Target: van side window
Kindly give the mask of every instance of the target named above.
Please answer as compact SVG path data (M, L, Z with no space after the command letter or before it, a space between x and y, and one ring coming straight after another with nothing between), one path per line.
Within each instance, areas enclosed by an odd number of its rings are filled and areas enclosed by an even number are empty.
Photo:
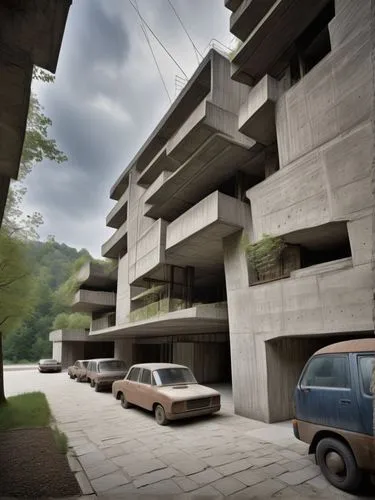
M347 355L322 355L320 356L313 357L308 366L301 381L301 387L318 387L341 388L350 388L350 382L349 361Z
M373 355L369 356L359 356L358 360L359 364L359 370L362 387L364 394L371 395L375 394L375 358Z

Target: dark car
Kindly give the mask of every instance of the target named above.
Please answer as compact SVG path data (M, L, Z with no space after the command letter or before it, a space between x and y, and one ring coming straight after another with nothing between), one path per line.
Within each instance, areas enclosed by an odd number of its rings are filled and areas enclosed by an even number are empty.
M40 359L38 363L38 368L39 372L43 373L48 372L61 372L62 368L62 367L61 363L56 360L52 359Z
M295 392L295 419L293 423L295 437L310 445L309 453L315 453L317 462L328 481L338 488L348 491L354 491L359 487L365 472L375 475L375 447L374 426L375 422L374 395L375 343L375 338L341 342L325 347L314 354L307 363L302 373Z
M128 369L124 361L112 358L105 358L99 359L90 360L88 364L86 377L88 382L90 382L91 387L94 387L97 392L105 388L111 388L114 381L122 379L126 376Z

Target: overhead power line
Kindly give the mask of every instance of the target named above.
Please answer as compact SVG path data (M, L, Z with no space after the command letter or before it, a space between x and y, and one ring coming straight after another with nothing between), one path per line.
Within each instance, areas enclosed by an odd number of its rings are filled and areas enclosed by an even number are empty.
M132 1L133 0L129 0L129 2L134 9L137 13L137 14L144 24L148 29L157 41L168 55L180 70L184 75L187 79L187 76L185 72L172 55L164 45L153 31L147 22L140 13L135 5Z
M167 0L174 13L177 18L190 41L194 49L198 64L200 63L199 57L199 55L202 60L203 58L202 54L199 51L191 37L184 24L182 20L172 3L171 0Z
M167 86L160 68L155 55L146 30L143 24L143 22L141 19L140 25L145 37L153 58L163 85L168 97L169 101L172 102L172 100L170 94L169 94ZM137 0L135 0L135 4L138 16L139 15L140 17L140 13L138 4Z

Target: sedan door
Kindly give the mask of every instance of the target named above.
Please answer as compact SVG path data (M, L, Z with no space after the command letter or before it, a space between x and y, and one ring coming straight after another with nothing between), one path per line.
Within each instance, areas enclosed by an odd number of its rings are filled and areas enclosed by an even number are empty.
M138 389L137 387L138 392L137 397L139 402L138 405L148 410L152 410L153 402L153 392L154 390L151 385L151 371L148 369L142 369L142 371L139 380Z
M138 397L138 389L139 385L138 381L141 370L139 367L133 367L129 372L124 382L124 390L127 401L132 403L139 406Z
M373 370L375 370L375 353L365 353L357 356L353 354L353 366L356 366L358 373L358 403L363 427L362 432L369 435L373 435L373 425L375 397L374 388L372 388L372 384Z

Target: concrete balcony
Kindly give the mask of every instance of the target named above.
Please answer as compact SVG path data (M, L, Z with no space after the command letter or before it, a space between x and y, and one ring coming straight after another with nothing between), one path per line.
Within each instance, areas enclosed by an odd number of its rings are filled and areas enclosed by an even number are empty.
M166 249L166 258L169 263L185 266L189 265L208 270L214 267L222 266L223 260L223 254L222 239L227 236L242 229L251 218L249 206L236 199L223 194L216 191L197 204L167 226Z
M109 265L108 266L104 265L104 266L96 262L88 262L84 264L77 274L76 278L81 287L90 289L99 290L108 290L112 291L116 287L117 279L117 267L113 268Z
M106 226L118 229L127 219L127 218L129 191L127 188L118 201L107 216L106 219Z
M100 318L92 320L91 324L90 333L94 332L98 330L101 330L113 327L115 326L116 318L116 314L112 312L105 315Z
M168 142L167 153L183 164L148 198L147 203L151 205L145 213L149 217L173 220L213 190L213 178L216 186L233 174L248 161L255 156L255 152L250 150L256 145L255 141L238 132L238 115L224 110L205 100L192 114L189 121L185 123L174 137Z
M269 145L276 141L275 106L280 94L278 81L266 74L258 83L257 85L250 90L247 100L240 108L239 121L239 130L246 135L263 145Z
M103 257L117 259L121 251L122 252L127 253L127 223L125 222L108 240L107 242L102 245L101 253Z
M283 60L283 56L293 43L328 3L330 0L318 0L303 2L296 0L276 0L266 14L254 28L237 52L232 60L232 78L237 81L252 85L267 73L276 78L278 74L287 64L289 59ZM252 11L250 4L248 12L250 17Z
M242 0L236 2L236 9L232 8L227 5L225 6L233 11L230 18L230 31L241 40L245 40L246 38L267 13L276 0Z
M153 223L151 227L144 232L130 249L128 253L129 265L129 283L135 285L137 280L141 279L145 275L152 272L156 272L165 262L165 243L167 223L160 219Z
M149 337L165 335L166 330L169 336L185 334L211 333L228 332L228 314L226 301L221 303L202 304L189 308L160 314L141 320L129 322L120 326L115 326L111 328L104 328L100 330L91 330L91 336L103 339L108 338L113 339L113 336L126 337Z
M243 0L224 0L225 7L232 11L235 11L240 5L242 1Z
M156 179L149 187L146 192L144 197L145 203L146 204L148 204L149 200L163 185L172 174L171 172L167 171L162 171L158 177Z
M96 291L81 289L76 293L72 304L72 308L73 312L91 312L103 310L109 310L114 309L116 305L116 293L112 292Z
M174 172L180 165L180 163L171 157L167 155L166 147L164 147L155 157L140 175L138 179L138 184L144 186L150 186L150 184L154 183L159 176L164 172Z

